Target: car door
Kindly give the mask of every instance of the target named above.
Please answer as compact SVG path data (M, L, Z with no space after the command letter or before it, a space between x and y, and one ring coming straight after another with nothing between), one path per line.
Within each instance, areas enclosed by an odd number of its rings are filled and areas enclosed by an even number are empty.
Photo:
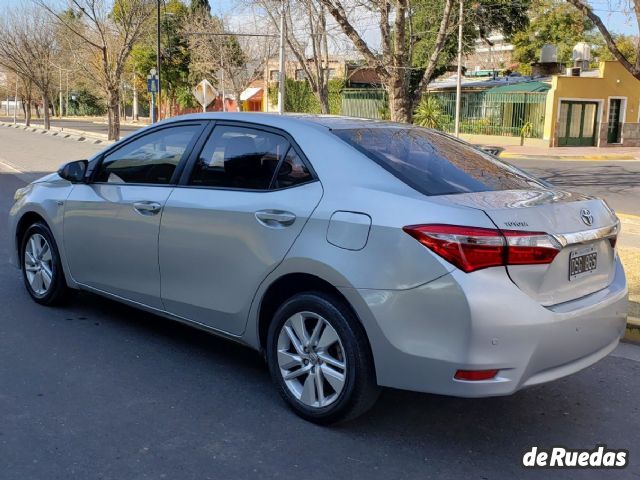
M249 307L259 284L282 260L322 197L322 189L302 153L289 137L282 132L261 127L217 123L200 152L194 155L179 185L172 192L166 204L161 222L159 255L162 299L168 312L237 336L244 331Z
M65 204L64 213L64 247L72 277L80 284L156 308L162 308L160 297L160 280L158 264L158 235L162 210L180 173L179 169L182 159L187 157L204 126L204 121L177 124L146 132L107 152L97 164L89 182L75 185Z

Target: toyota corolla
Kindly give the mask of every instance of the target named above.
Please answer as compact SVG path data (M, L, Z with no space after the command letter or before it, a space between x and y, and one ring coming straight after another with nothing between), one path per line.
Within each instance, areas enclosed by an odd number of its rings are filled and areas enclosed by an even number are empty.
M93 292L243 343L263 353L278 391L296 413L319 424L354 418L372 405L381 386L465 397L505 395L574 373L601 359L615 348L626 325L627 283L615 248L620 223L605 201L558 189L461 141L441 133L407 125L328 116L284 116L235 113L184 116L162 122L135 133L88 160L75 161L17 191L9 220L15 264L21 268L27 292L40 304L53 306L75 289Z

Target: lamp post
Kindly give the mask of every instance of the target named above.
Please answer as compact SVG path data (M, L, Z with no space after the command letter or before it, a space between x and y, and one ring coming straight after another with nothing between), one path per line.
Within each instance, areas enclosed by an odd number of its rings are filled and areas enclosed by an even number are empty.
M156 117L158 121L161 119L161 101L160 103L161 95L161 31L161 23L160 4L160 0L157 0L157 36L156 49L157 91L157 107L158 111Z

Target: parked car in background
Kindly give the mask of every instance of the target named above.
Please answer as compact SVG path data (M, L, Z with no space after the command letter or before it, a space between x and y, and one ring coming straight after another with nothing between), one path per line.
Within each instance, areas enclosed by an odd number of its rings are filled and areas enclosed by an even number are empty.
M9 219L15 264L22 269L26 289L37 303L55 305L72 289L87 290L229 338L263 352L278 391L296 414L320 424L357 417L374 403L381 386L465 397L504 395L570 374L597 362L615 348L626 325L627 283L615 248L620 223L605 201L557 189L470 145L442 133L406 125L341 117L221 113L184 116L161 122L125 138L89 160L76 161L16 192Z

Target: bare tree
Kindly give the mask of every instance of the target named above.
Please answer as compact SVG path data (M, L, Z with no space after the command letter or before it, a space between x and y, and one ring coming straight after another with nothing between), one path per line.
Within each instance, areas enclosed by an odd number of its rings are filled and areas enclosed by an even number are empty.
M627 55L625 55L619 47L615 37L607 28L599 16L594 11L591 6L582 0L567 0L567 2L575 6L582 14L593 22L601 33L608 48L614 57L636 78L640 80L640 40L636 44L635 61ZM640 0L627 0L629 8L629 16L633 15L639 28L640 28Z
M57 22L76 38L75 49L81 60L78 64L90 76L98 81L107 99L108 123L108 139L117 140L120 136L120 88L127 60L134 45L150 26L150 20L155 2L150 0L71 0L72 10L63 12L56 9L51 0L33 0L45 8Z
M324 5L316 0L285 0L253 0L254 4L262 8L266 13L271 22L279 32L281 13L284 6L286 41L288 49L294 56L320 105L322 113L329 113L329 94L328 90L329 74L329 48L327 26L327 12Z
M58 46L55 39L54 27L46 14L37 8L23 5L5 12L0 21L0 63L23 79L23 83L31 90L31 84L35 85L40 92L43 104L44 124L45 129L50 129L50 116L49 111L52 76L52 62L58 50Z
M239 103L241 93L254 81L260 78L263 73L268 52L272 42L268 37L245 37L226 32L223 23L219 18L210 16L207 12L200 10L192 13L183 30L188 42L191 60L190 67L191 76L196 80L207 77L215 79L213 83L220 89L230 88Z
M417 87L412 87L410 72L412 65L412 45L420 40L420 35L412 32L410 17L411 13L410 0L365 0L359 1L317 0L325 7L360 54L371 68L373 68L388 91L391 117L394 121L411 121L414 104L420 99L435 71L441 54L445 46L451 18L453 0L444 0L444 6L432 53ZM381 43L380 52L376 51L364 38L358 30L358 16L364 11L374 14L377 21Z

